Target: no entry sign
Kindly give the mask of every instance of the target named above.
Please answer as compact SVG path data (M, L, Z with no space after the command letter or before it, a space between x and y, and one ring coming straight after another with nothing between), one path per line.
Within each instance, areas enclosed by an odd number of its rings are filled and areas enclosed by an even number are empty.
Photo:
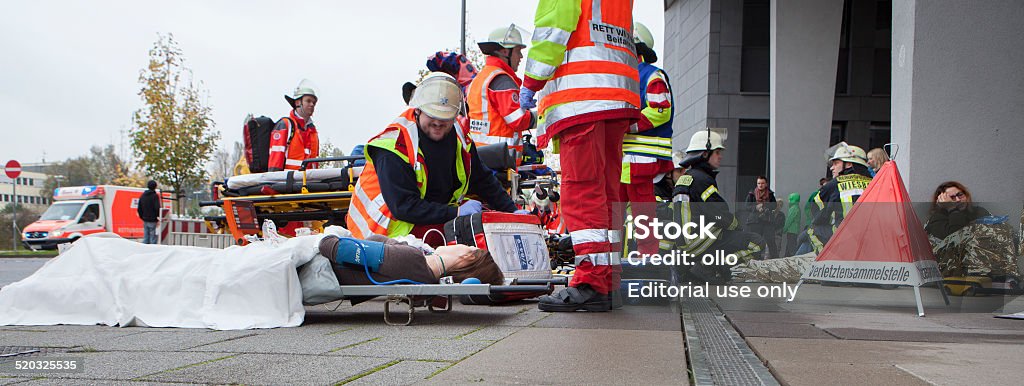
M21 166L19 162L15 160L11 160L6 163L4 170L6 174L9 178L14 179L21 175Z

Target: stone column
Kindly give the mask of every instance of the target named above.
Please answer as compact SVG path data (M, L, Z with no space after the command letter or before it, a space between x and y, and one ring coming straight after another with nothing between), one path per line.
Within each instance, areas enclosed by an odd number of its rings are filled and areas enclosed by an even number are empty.
M1024 62L1024 2L1016 0L956 1L930 0L893 1L892 46L892 140L901 147L896 158L910 194L915 201L930 201L933 189L944 180L956 180L965 184L978 202L1020 203L1024 198L1024 96L1024 73L1021 69ZM995 214L1011 214L1011 209L985 207Z
M770 164L771 186L775 191L800 192L803 197L817 188L817 182L825 169L824 152L827 148L832 119L840 33L842 22L843 0L771 0L771 54L770 107Z

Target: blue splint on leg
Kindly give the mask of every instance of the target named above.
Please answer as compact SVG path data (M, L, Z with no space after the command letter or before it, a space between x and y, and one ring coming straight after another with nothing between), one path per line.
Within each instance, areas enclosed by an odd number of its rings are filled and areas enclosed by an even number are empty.
M337 247L335 258L337 263L360 267L367 266L371 272L378 272L381 264L384 258L384 243L347 237L342 237Z

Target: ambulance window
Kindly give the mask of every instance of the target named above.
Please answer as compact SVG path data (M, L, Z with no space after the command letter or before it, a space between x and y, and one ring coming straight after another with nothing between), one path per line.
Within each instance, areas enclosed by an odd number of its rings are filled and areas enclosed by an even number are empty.
M77 215L82 205L82 202L58 202L47 209L40 218L42 220L70 220Z
M90 204L86 209L81 218L80 222L91 222L99 220L99 204Z

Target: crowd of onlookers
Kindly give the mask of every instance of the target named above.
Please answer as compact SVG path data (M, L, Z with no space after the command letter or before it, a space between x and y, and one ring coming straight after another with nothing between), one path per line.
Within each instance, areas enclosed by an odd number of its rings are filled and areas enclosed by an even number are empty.
M930 198L930 203L924 223L924 229L928 236L945 275L962 275L975 271L996 276L1003 275L1020 276L1016 265L1016 258L1019 254L1013 228L1007 224L1007 217L995 217L987 210L974 202L969 189L958 181L946 181L936 187ZM747 193L744 206L746 230L760 234L767 245L763 258L776 258L800 254L808 249L798 250L801 243L798 237L812 227L811 220L820 209L820 200L815 201L818 191L811 192L806 201L801 206L801 194L796 192L789 194L785 203L778 200L765 176L757 176L755 188ZM876 147L867 153L867 163L873 177L889 159L885 151ZM830 180L822 177L819 181L819 189Z

